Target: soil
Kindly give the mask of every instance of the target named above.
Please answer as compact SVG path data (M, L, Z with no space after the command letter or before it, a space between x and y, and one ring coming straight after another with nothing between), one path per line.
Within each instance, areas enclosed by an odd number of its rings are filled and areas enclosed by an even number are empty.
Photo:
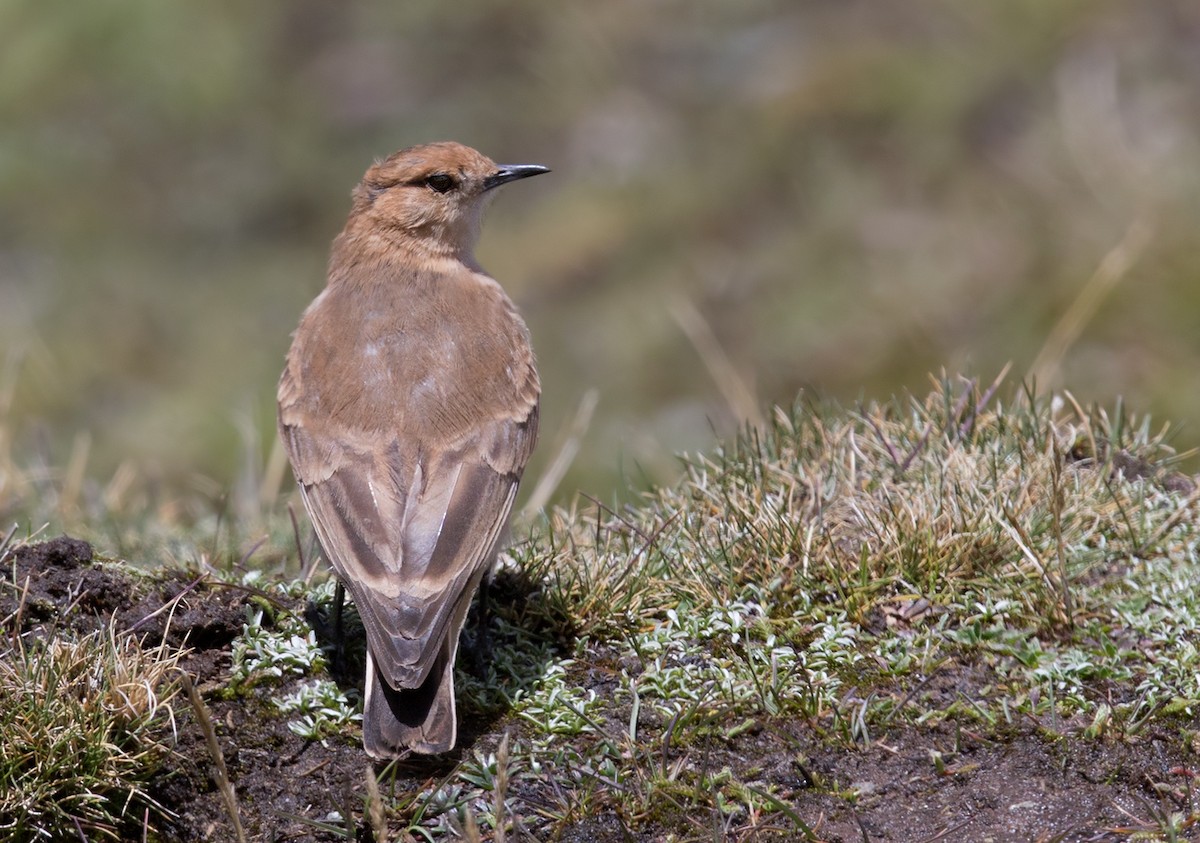
M866 748L845 748L798 721L772 720L756 724L732 740L688 749L687 764L717 772L727 769L738 780L778 796L781 810L730 831L715 817L673 815L669 807L650 817L630 818L619 794L594 800L594 814L554 825L541 821L534 806L554 803L555 794L536 792L542 786L523 780L514 781L511 796L528 808L527 838L572 841L654 841L667 838L853 841L1124 840L1174 812L1192 815L1190 751L1167 720L1134 737L1073 738L1085 724L1048 724L1015 719L1003 734L983 734L966 721L874 734ZM466 752L494 751L504 730L520 733L520 725L500 712L481 718L465 715L459 749L442 758L406 760L387 769L366 759L353 734L313 743L294 734L261 696L222 699L231 663L230 648L258 594L182 571L150 576L96 559L88 543L65 537L16 549L0 568L9 586L0 590L0 618L6 618L4 634L91 630L107 625L142 636L149 646L163 640L192 649L183 663L203 695L238 799L238 811L248 839L259 841L374 840L362 813L368 766L381 775L383 794L401 801L439 783ZM162 736L174 747L149 785L151 794L174 815L150 839L184 841L235 840L228 813L213 779L211 757L195 713L182 695L175 704L175 725ZM966 665L942 673L920 691L952 700L978 696L991 677L983 670ZM584 658L578 664L580 678L602 694L605 670L589 670ZM278 604L281 611L304 612L305 606ZM158 611L179 597L173 614ZM351 832L339 816L353 817ZM597 651L595 665L611 657Z

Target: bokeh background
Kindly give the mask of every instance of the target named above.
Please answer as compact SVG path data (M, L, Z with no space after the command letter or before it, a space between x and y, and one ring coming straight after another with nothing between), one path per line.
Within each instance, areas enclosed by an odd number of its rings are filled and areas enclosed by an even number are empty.
M298 314L322 286L328 244L344 222L350 190L372 159L423 140L459 139L506 163L546 163L554 174L507 188L494 204L478 255L524 309L539 354L544 386L543 444L530 474L538 477L593 389L597 404L557 498L584 491L605 501L674 475L676 452L706 448L759 407L807 393L852 402L925 388L929 371L965 371L988 381L1010 360L1014 387L1038 361L1042 387L1068 388L1082 402L1125 403L1176 425L1180 449L1200 440L1200 3L1190 0L1012 0L997 4L939 0L609 0L595 3L271 0L232 4L113 0L66 4L0 0L0 459L46 481L88 486L112 500L198 494L216 500L262 481L274 440L274 385ZM8 475L0 475L0 513L18 512L31 502Z

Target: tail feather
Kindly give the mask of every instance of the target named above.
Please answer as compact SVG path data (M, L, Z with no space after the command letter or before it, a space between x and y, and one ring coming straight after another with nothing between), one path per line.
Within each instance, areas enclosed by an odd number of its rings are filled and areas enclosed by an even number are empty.
M391 687L377 666L368 640L363 721L363 741L366 752L374 758L386 759L398 757L410 751L422 754L436 754L452 750L457 740L457 723L453 676L460 635L473 596L485 571L482 567L472 578L468 586L459 597L447 625L447 636L442 640L435 660L421 686L411 689Z
M369 756L382 759L398 757L409 751L424 754L435 754L449 751L455 745L457 727L453 675L453 650L445 643L442 650L423 684L415 689L392 689L376 667L372 654L368 651L363 719L363 745Z

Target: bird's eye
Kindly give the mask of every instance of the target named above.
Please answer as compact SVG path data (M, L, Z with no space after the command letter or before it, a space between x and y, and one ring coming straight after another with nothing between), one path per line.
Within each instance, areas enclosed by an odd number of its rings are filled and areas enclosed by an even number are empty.
M426 183L430 188L439 193L446 193L455 186L455 181L450 175L443 173L436 173L426 178Z

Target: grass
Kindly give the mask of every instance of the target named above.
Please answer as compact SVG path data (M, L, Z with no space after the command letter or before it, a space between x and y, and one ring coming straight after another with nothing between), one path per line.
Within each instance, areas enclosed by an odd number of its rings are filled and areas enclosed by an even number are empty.
M747 832L766 822L800 829L771 786L744 769L712 768L703 760L712 747L796 719L842 747L867 746L890 729L963 718L997 734L1017 718L1031 718L1061 736L1075 717L1089 722L1085 735L1134 735L1157 715L1192 711L1200 701L1198 650L1192 645L1200 618L1191 582L1197 544L1188 479L1170 472L1177 459L1166 434L1122 411L1081 410L1069 395L1038 397L1019 390L1002 406L997 388L943 377L928 395L853 409L797 405L711 454L685 458L686 479L618 512L599 504L550 512L515 554L519 566L544 585L540 604L571 619L579 636L569 657L549 661L538 684L512 701L517 736L509 745L509 781L556 781L558 802L525 819L541 835L602 810L616 810L631 827L665 827L682 836ZM433 792L410 815L428 829L436 816L484 801L494 758L477 752L454 781ZM983 669L994 679L977 699L957 699L923 693L938 672Z
M180 653L164 646L144 650L135 638L99 631L78 637L63 635L26 641L20 637L0 655L0 830L8 840L64 839L127 839L128 833L168 811L148 795L143 784L164 764L170 749L159 740L164 723L172 718L171 704L178 687L175 675Z
M1083 409L1070 394L1038 395L1031 389L943 375L926 394L848 408L800 401L707 454L682 457L683 479L621 507L587 500L543 513L504 559L491 631L495 655L481 678L460 672L461 716L499 715L498 726L473 741L444 777L407 790L395 765L381 768L363 798L362 823L430 840L485 836L548 839L598 815L664 839L820 839L820 820L798 807L796 793L811 790L853 804L870 796L862 783L822 778L799 748L800 733L832 753L886 746L900 731L950 727L956 738L928 755L931 775L969 780L978 768L958 745L964 731L997 742L1032 723L1046 741L1135 742L1152 727L1180 730L1180 743L1200 741L1187 725L1200 708L1200 598L1193 584L1200 543L1194 510L1200 495L1191 479L1176 472L1170 432L1121 407ZM130 643L99 636L85 641L107 655L96 666L58 639L16 647L3 659L8 726L40 730L22 764L51 771L19 798L26 824L88 820L98 829L115 828L120 793L145 806L136 784L154 753L135 739L166 705L147 691L137 714L57 694L66 710L53 716L38 705L48 683L88 680L125 688L131 655L138 670L166 670ZM235 644L230 695L277 687L276 709L309 739L355 741L355 702L325 678L325 655L299 618L280 618L267 630L258 612ZM1189 796L1186 810L1147 809L1136 816L1138 828L1179 834L1197 821ZM92 772L56 779L63 750L85 740L108 753ZM307 568L305 559L276 564L279 593L298 595L305 586L287 572ZM789 747L785 772L761 751L766 746ZM52 725L66 718L76 733L59 738ZM259 529L271 537L288 531L273 522ZM327 584L312 594L320 604L332 596ZM261 558L282 560L288 552L275 547ZM340 820L353 827L353 805Z

